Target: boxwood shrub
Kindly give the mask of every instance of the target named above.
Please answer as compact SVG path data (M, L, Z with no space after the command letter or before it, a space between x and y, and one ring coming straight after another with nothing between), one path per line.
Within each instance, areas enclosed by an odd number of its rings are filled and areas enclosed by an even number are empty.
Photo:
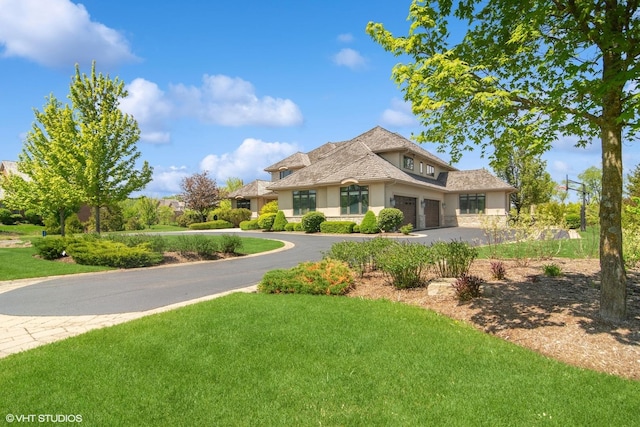
M224 220L215 220L202 223L194 223L189 225L189 229L194 230L224 229L231 228L235 227L231 222Z
M321 295L344 295L355 285L353 275L347 264L337 260L325 259L319 262L306 262L287 270L279 269L267 272L258 286L259 293L295 293Z
M276 215L272 226L272 230L275 231L285 231L285 228L288 222L285 216L283 211L279 210Z
M320 224L320 232L324 233L352 234L356 222L348 221L325 221Z
M244 221L240 222L240 229L245 231L254 230L259 230L260 228L259 224L257 219L252 220Z
M264 213L259 216L258 221L259 228L265 231L271 231L275 220L276 214L277 213Z
M404 215L400 209L394 208L384 208L379 212L377 226L382 230L386 232L392 232L396 230L400 225L404 219Z
M380 232L380 228L378 226L376 217L373 211L367 211L360 225L360 232L363 234L375 234Z
M304 215L301 220L302 228L306 233L315 233L320 231L320 224L326 220L324 213L312 211Z
M295 231L295 227L296 223L287 223L285 226L284 231Z

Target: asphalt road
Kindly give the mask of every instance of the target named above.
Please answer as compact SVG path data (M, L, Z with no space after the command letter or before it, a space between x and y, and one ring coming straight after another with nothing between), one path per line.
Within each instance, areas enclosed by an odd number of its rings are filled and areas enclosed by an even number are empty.
M301 262L320 260L323 252L328 251L333 243L348 239L363 240L363 235L335 236L318 234L310 235L295 233L255 233L243 232L238 235L283 240L295 244L292 249L255 256L226 260L127 270L123 270L49 278L37 283L0 294L0 314L24 316L55 316L111 314L144 311L213 294L254 285L260 281L265 272L278 268L289 268ZM449 241L454 239L480 243L485 239L482 229L468 228L447 228L423 231L416 237L398 239L428 244L440 240Z

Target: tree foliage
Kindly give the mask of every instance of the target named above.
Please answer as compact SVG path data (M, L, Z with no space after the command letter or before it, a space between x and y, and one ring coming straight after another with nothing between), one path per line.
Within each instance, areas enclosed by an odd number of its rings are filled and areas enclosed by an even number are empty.
M640 198L640 164L638 164L627 176L626 190L628 197L633 198L633 197Z
M181 200L185 203L186 207L198 213L201 218L201 222L205 222L207 218L209 211L216 207L220 199L219 190L214 179L210 178L206 170L202 173L197 173L182 179L181 184L182 193L180 196Z
M393 75L425 129L416 139L420 142L437 142L442 150L448 149L456 162L464 151L479 147L483 153L501 159L512 145L522 146L533 156L545 152L557 137L571 135L577 137L577 146L583 147L599 136L602 149L602 194L600 214L600 260L602 275L600 314L605 319L620 320L626 317L626 275L623 263L621 219L622 187L622 139L636 137L640 97L635 83L640 77L637 61L640 54L639 4L635 1L597 0L579 2L567 0L514 1L510 0L481 1L413 0L409 14L410 26L408 36L394 37L381 23L368 23L367 32L387 50L396 55L407 55L410 61L394 66ZM465 34L453 33L451 22L460 22L468 27Z
M585 188L588 196L589 203L599 203L601 198L602 188L602 172L600 168L593 166L591 166L578 175L578 179L585 184Z
M510 200L518 216L522 210L528 210L530 206L548 202L552 197L555 185L550 175L546 170L546 162L541 159L539 155L529 155L522 147L514 146L512 150L505 153L506 157L499 159L494 159L492 166L496 175L520 191L510 194Z

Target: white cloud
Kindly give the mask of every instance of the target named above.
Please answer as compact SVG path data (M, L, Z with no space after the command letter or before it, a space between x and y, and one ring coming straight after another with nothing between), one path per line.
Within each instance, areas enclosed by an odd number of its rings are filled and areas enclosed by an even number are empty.
M247 125L270 126L294 126L302 123L303 117L297 105L289 99L275 98L267 96L258 99L252 84L238 77L234 78L223 75L204 75L202 86L197 87L180 84L170 87L171 95L179 105L180 112L184 115L198 118L204 122L226 126L243 126Z
M100 23L92 21L89 14L83 5L74 3L69 0L3 0L0 4L0 46L3 46L2 57L22 57L48 67L69 67L76 63L86 66L94 60L101 66L111 66L121 63L139 60L131 51L128 42L121 33Z
M351 69L359 69L365 67L367 62L365 58L357 51L353 49L349 48L342 48L333 58L334 63L340 66L345 66Z
M182 192L181 186L180 186L183 179L191 175L185 166L178 167L174 166L167 168L158 167L154 167L152 180L146 187L143 192L145 194L152 195L155 197L162 197L164 196L178 194Z
M382 124L388 126L396 126L400 127L409 126L416 126L418 123L412 112L410 103L401 100L397 98L393 98L391 101L391 107L384 110L381 117Z
M346 34L342 34L338 35L337 40L342 43L350 43L354 41L354 38L352 34L350 33L344 33Z
M124 112L132 115L137 121L141 130L141 140L152 143L166 143L170 141L170 134L167 129L167 123L173 110L172 104L161 89L154 83L138 77L126 86L129 96L121 100L120 107Z
M200 169L209 171L219 185L223 185L229 177L237 177L243 179L246 184L255 179L269 179L269 175L264 170L264 168L298 151L298 147L294 144L277 142L266 142L258 139L246 138L236 150L231 153L225 153L221 155L212 154L205 157L200 164Z

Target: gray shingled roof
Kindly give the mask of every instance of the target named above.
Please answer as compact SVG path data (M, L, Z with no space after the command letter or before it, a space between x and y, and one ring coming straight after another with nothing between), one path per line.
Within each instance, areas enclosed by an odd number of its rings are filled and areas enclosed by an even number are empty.
M308 154L300 152L296 152L288 157L264 169L265 171L269 172L273 172L284 169L299 169L310 165L311 163Z
M478 191L496 190L514 192L518 190L506 182L498 178L485 169L454 171L442 173L438 177L438 181L444 185L449 192L467 192Z
M276 194L266 188L272 183L269 181L259 180L255 180L250 183L230 193L227 198L231 199L240 198L250 199L248 198L264 197L268 198L271 197L275 198L278 196Z

